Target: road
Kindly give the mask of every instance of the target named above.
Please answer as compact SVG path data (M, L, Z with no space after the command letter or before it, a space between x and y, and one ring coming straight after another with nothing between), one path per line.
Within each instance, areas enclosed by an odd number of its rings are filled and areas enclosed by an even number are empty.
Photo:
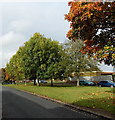
M37 96L32 95L15 89L6 87L2 87L2 118L97 118L99 120L96 116L86 113L79 111L74 111L60 104L53 102L49 100L44 99Z

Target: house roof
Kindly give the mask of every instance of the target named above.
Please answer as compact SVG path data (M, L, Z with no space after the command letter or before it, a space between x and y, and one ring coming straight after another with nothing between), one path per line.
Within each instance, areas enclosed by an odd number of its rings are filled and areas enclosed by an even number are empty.
M111 75L115 73L115 72L101 72L101 75Z

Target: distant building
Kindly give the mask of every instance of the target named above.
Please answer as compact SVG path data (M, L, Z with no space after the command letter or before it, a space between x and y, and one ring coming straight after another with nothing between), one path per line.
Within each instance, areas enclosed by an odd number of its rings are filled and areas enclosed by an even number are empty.
M98 72L94 71L92 72L81 72L81 75L79 79L82 80L87 80L91 81L98 82L102 80L113 80L114 82L114 76L113 78L114 72ZM73 77L69 78L70 81L76 81L77 76L76 75ZM74 74L75 74L75 73L74 72Z

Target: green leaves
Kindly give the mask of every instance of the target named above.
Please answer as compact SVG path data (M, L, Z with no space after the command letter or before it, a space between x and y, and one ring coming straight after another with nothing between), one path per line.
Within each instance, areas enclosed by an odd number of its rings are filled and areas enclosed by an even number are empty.
M61 57L62 55L62 45L59 44L59 42L55 41L50 40L52 39L46 38L42 35L38 33L35 33L30 39L30 40L24 43L24 46L20 47L16 54L11 58L9 63L8 63L6 68L8 72L13 78L14 79L18 79L18 80L23 78L28 79L49 79L54 78L56 79L60 77L62 73L61 72L59 68L58 70L58 65L62 59ZM19 78L19 76L23 76L22 78ZM13 72L11 71L16 70ZM19 74L20 72L20 75Z
M77 75L78 77L80 74L80 72L91 71L97 71L99 70L97 66L97 61L95 61L92 59L87 56L89 55L86 55L80 52L81 47L82 49L83 44L84 43L80 40L75 41L77 42L69 41L67 43L66 42L64 46L66 54L65 58L66 68L66 74L72 74L70 73L75 72Z

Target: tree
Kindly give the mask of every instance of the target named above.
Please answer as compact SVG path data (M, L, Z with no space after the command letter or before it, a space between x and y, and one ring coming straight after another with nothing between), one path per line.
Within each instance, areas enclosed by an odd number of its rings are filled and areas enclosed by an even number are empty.
M110 64L114 66L115 64L115 52L114 54L115 48L115 44L114 40L115 32L115 25L114 27L115 19L115 2L77 2L73 1L68 3L70 7L70 9L69 13L65 15L65 19L72 23L71 24L70 26L71 28L67 34L67 36L69 39L74 41L80 38L80 39L84 41L85 45L85 46L82 47L81 51L84 53L88 53L96 59L99 59L99 61L104 61L105 64L110 65Z
M46 38L42 35L38 33L35 33L30 39L29 41L25 42L25 44L21 47L19 49L16 53L10 60L11 61L7 64L7 68L6 68L8 72L13 79L20 79L20 77L23 77L23 79L30 79L30 80L34 79L34 84L36 84L36 81L37 79L40 86L39 80L42 79L54 79L61 78L62 75L64 71L64 69L61 69L59 68L63 68L59 65L62 59L62 52L63 54L62 46L59 42L51 40L52 39Z
M59 77L59 75L63 74L62 71L59 70L57 66L58 66L58 65L61 60L62 50L62 46L58 43L60 42L54 41L50 40L52 39L46 38L40 34L38 33L36 33L32 36L34 37L31 37L29 41L25 43L25 53L22 57L23 61L26 61L23 63L25 63L24 67L26 68L23 68L27 71L27 75L31 75L31 79L32 78L38 79L38 83L40 79L55 79Z
M94 60L93 59L88 57L88 55L86 55L80 52L80 50L83 46L83 42L81 40L77 40L76 42L71 41L67 41L64 46L66 54L67 54L65 58L66 70L65 74L70 75L73 73L74 73L77 78L77 86L79 86L79 78L81 74L81 72L92 71L99 71L99 70L98 66L97 68L98 62Z
M5 68L0 68L0 82L4 81L6 76L6 73Z
M12 80L16 81L17 79L17 81L22 80L25 78L23 70L23 67L21 63L21 57L17 52L16 54L11 57L13 58L11 58L9 63L7 63L5 70L6 68L6 72L7 76L6 77Z

